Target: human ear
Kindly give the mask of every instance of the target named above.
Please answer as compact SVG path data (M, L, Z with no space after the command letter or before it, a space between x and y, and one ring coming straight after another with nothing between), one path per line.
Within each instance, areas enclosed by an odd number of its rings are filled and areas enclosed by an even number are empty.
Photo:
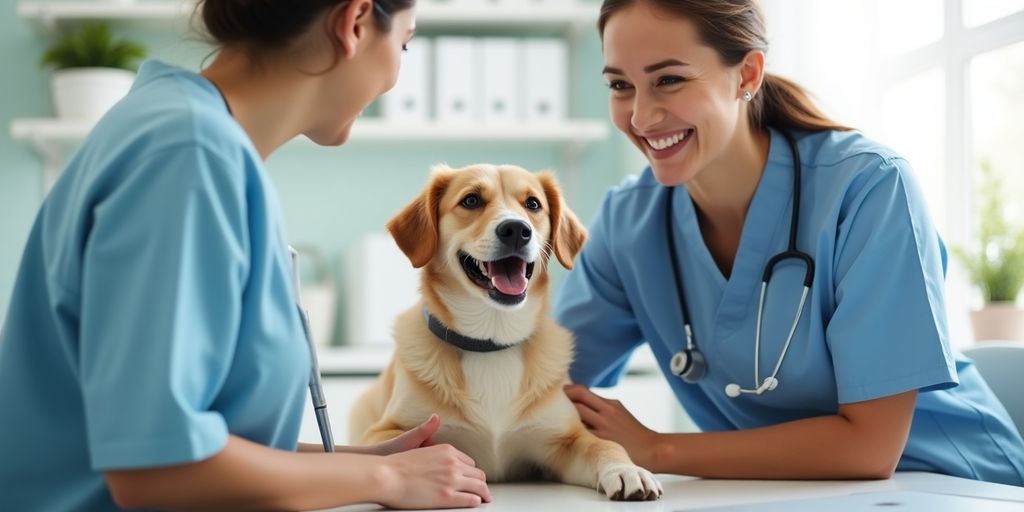
M759 50L752 50L746 54L743 60L739 65L740 82L739 87L738 96L742 97L745 92L749 92L755 96L762 84L764 79L765 55L763 51Z
M338 6L335 12L330 15L331 33L341 44L343 58L352 58L356 53L358 46L366 37L366 23L373 23L373 0L353 0L345 4Z

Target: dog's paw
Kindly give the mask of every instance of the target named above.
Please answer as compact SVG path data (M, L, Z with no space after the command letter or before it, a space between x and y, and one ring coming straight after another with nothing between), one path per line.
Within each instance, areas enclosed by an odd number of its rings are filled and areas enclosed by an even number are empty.
M598 476L598 491L606 494L611 500L622 501L636 501L657 500L662 496L663 492L662 486L652 473L638 466L630 464L611 464L602 469Z

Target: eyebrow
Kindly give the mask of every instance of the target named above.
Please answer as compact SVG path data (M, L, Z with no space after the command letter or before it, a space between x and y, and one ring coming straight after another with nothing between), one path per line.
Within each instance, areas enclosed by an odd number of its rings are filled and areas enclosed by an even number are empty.
M675 59L667 59L645 67L643 69L645 73L651 73L670 66L688 66L688 63ZM603 68L602 74L612 74L625 75L620 69L608 66Z

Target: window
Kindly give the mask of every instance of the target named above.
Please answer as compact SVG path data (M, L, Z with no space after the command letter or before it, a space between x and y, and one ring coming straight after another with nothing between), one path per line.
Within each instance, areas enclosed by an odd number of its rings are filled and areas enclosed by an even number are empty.
M988 162L1004 181L1010 218L1024 223L1024 136L1020 123L1024 116L1024 0L868 0L840 3L815 0L764 0L771 44L767 69L792 78L809 88L826 112L840 122L860 128L869 136L893 148L910 161L927 200L933 220L948 246L962 245L974 236L974 190L982 162ZM947 287L949 323L953 345L962 346L973 342L967 313L979 300L956 261L951 259Z

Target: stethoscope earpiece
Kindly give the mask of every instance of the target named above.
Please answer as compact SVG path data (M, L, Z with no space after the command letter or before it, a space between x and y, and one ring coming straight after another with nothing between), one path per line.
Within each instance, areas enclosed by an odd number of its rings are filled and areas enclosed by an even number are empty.
M731 398L736 398L743 394L754 394L759 396L769 391L771 391L777 388L779 382L777 378L769 376L765 378L759 386L755 389L747 389L741 388L738 384L732 383L728 384L725 388L725 394Z

